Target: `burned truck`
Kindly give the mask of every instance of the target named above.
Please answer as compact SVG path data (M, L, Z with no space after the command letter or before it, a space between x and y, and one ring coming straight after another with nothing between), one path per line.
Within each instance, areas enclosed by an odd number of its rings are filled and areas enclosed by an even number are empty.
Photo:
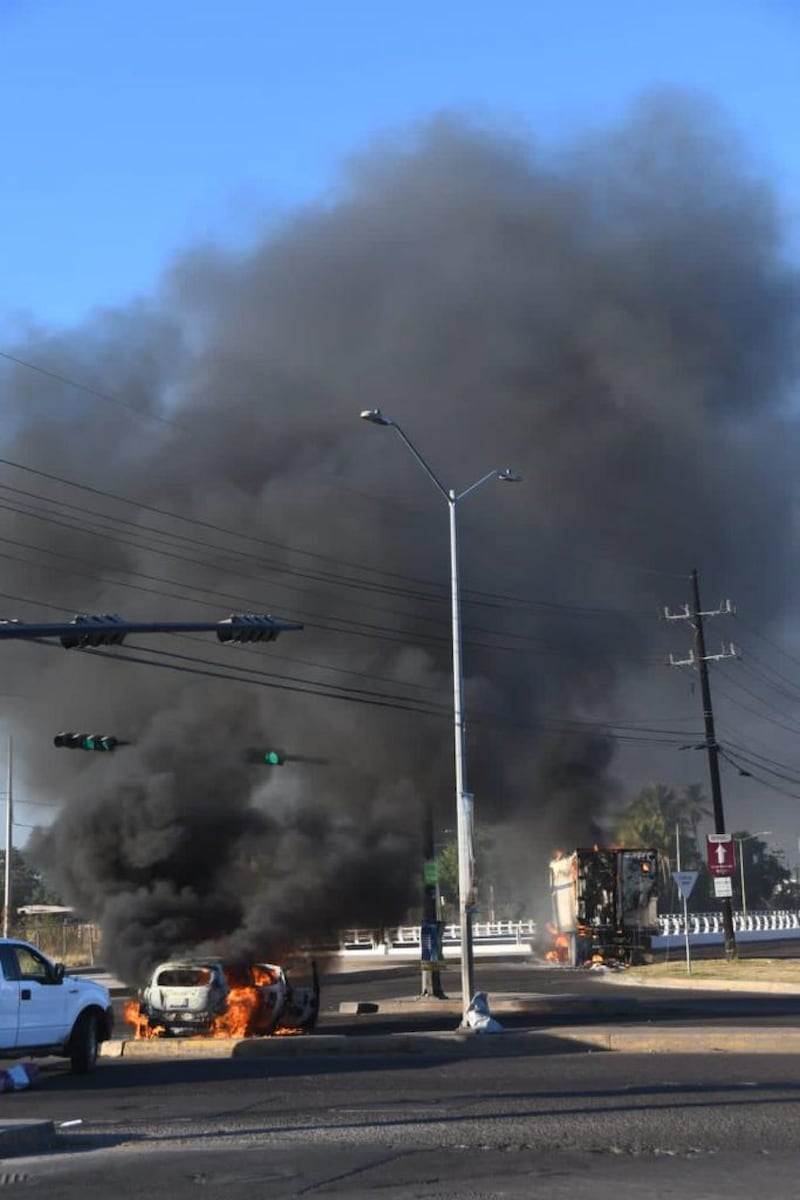
M590 849L577 849L570 853L557 852L550 864L553 949L547 956L574 966L613 962L631 964L649 961L653 937L657 934L658 854L653 849L602 848L595 846Z

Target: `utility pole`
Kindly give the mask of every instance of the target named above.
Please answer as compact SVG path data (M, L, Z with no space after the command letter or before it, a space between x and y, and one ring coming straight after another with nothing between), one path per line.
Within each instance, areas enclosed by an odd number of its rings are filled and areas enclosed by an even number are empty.
M421 932L421 996L447 1000L441 981L440 961L442 954L442 924L439 918L438 905L438 876L435 849L435 839L433 805L429 796L424 804L423 853L423 920ZM430 953L430 958L426 960L426 953Z
M701 608L698 572L696 568L691 571L692 601L679 613L673 614L664 609L666 620L689 620L694 632L694 647L687 659L677 661L670 654L670 664L674 666L696 666L699 672L705 731L705 747L707 751L715 830L716 834L726 834L719 765L719 747L716 739L708 667L708 661L717 661L738 656L733 646L723 647L721 654L707 655L704 633L703 618L732 614L734 610L729 599L717 609L703 612ZM735 958L737 953L733 922L731 897L722 897L722 904L725 956L729 959Z
M11 903L11 865L13 846L12 768L12 739L10 735L8 739L7 762L6 822L5 847L4 896L3 923L3 937L7 938L9 934L9 926Z

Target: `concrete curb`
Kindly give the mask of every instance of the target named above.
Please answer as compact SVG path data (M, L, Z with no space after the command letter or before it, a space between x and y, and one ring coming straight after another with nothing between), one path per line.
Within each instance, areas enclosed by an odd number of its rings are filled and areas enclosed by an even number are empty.
M492 1014L524 1012L536 1017L562 1014L566 1011L580 1009L590 1013L608 1009L612 1007L633 1011L639 1006L635 998L617 998L583 995L575 993L525 993L503 994L489 993L489 1007ZM460 998L441 1000L429 997L409 997L372 1001L341 1001L338 1010L339 1015L362 1015L379 1013L383 1015L440 1014L450 1014L455 1018L461 1018L462 1003Z
M578 1050L635 1053L743 1053L800 1054L800 1028L751 1029L747 1027L681 1028L648 1025L642 1028L593 1026L512 1031L487 1036L468 1031L359 1035L310 1035L240 1039L178 1038L105 1042L101 1047L101 1056L143 1060L312 1057L317 1056L413 1054L530 1055L561 1053Z
M11 1119L0 1122L0 1158L17 1155L42 1153L55 1147L58 1141L53 1120L39 1120Z

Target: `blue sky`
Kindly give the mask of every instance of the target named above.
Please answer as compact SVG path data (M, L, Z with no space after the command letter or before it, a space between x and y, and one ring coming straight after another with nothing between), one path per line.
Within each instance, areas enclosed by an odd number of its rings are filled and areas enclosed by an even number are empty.
M716 98L736 122L765 172L774 178L793 221L800 212L800 141L795 134L800 102L800 6L792 0L498 0L403 0L301 0L292 5L253 0L0 0L0 111L3 115L4 182L0 192L0 324L12 332L19 323L71 324L92 308L150 290L172 253L199 238L245 241L262 220L334 187L340 160L375 136L444 109L458 109L526 126L546 142L617 118L636 95L651 86L684 86Z

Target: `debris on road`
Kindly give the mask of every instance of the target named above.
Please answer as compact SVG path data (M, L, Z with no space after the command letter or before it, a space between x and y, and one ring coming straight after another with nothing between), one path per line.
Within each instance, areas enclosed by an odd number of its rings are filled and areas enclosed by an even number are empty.
M41 1077L39 1067L32 1063L24 1063L15 1065L6 1069L0 1070L0 1092L14 1092L24 1090L38 1085Z
M466 1022L468 1027L478 1033L494 1033L503 1031L503 1027L496 1019L491 1016L488 1003L487 994L482 991L474 995L466 1014Z

